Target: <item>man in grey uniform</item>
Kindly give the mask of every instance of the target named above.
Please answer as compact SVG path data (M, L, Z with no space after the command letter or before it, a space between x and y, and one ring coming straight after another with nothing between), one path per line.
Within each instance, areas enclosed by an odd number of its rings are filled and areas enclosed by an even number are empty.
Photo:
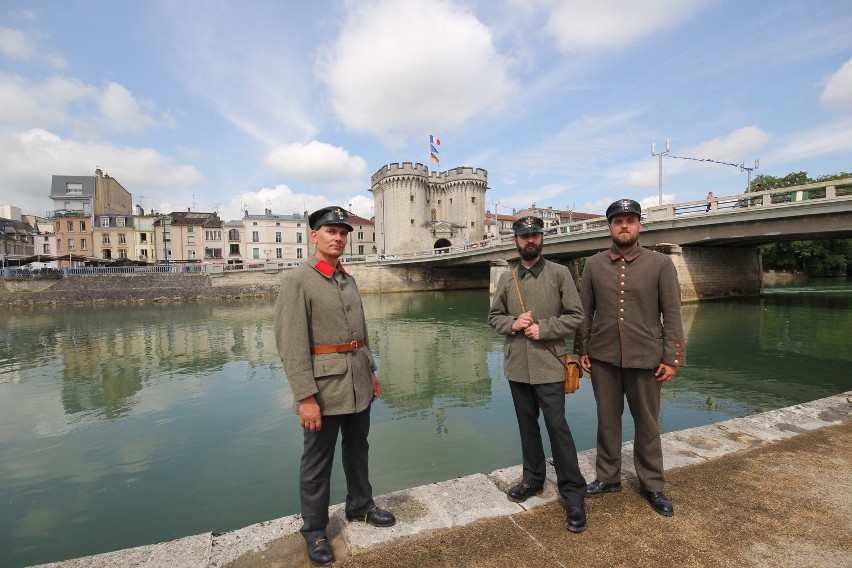
M275 310L275 331L277 348L298 407L300 424L304 429L304 442L299 484L303 524L301 532L307 543L309 558L314 565L326 565L334 562L334 555L326 535L326 527L329 521L330 479L338 432L342 432L342 458L347 487L345 513L349 521L362 521L378 527L392 526L396 521L394 515L375 506L368 474L368 441L371 403L381 395L381 386L375 374L376 364L368 346L366 325L360 296L354 280L338 261L345 249L349 234L353 229L347 212L339 207L326 207L309 215L310 239L316 246L315 256L291 271L283 278Z
M609 250L598 253L586 261L581 284L581 297L585 318L575 337L575 349L582 367L591 374L598 415L596 470L597 479L587 486L587 497L601 497L606 492L621 492L621 474L622 418L625 396L635 423L634 462L642 493L655 511L667 517L674 514L673 504L663 492L664 476L659 420L662 383L674 377L679 366L685 365L684 335L682 326L680 289L676 270L671 260L663 254L643 248L638 242L641 226L641 207L635 200L623 199L610 204L606 212L613 244Z
M520 503L542 491L546 472L545 457L538 420L539 413L543 414L549 436L557 478L557 490L567 506L566 528L573 532L583 532L587 525L584 502L586 484L579 467L575 444L565 416L564 366L543 344L548 343L560 357L566 355L565 338L573 332L582 321L582 312L575 282L569 270L564 266L545 260L541 255L543 244L543 221L536 217L524 217L513 223L514 241L521 257L517 269L501 275L489 313L489 323L494 330L506 336L504 347L504 370L510 386L520 432L523 458L523 480L507 492L509 499ZM517 289L513 273L517 274ZM523 304L519 297L518 288L523 298Z

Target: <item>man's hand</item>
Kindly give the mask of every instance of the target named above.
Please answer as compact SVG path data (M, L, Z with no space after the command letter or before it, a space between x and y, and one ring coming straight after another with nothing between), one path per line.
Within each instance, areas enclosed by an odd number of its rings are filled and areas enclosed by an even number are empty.
M371 373L372 377L373 396L372 401L377 400L381 395L381 386L377 377L375 373Z
M524 329L525 336L531 339L536 340L540 340L540 328L537 323L533 323Z
M675 376L677 370L676 366L669 365L661 363L658 368L655 374L658 378L657 377L657 382L667 382Z
M321 410L318 403L313 395L299 401L299 409L300 423L303 428L308 431L315 432L320 430L322 425Z
M579 356L578 361L582 369L587 372L591 373L591 364L589 356L584 354Z
M516 332L527 329L534 322L534 318L532 312L528 311L521 314L518 317L512 324L511 328L512 332Z

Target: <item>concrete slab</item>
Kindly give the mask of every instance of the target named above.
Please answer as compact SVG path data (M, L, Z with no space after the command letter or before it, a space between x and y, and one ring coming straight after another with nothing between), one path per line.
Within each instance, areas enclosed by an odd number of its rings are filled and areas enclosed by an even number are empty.
M64 561L39 565L38 568L114 568L118 566L125 568L160 568L166 566L177 568L207 568L211 542L211 533L204 533L167 542L144 546Z
M263 522L240 529L212 536L209 557L209 567L214 568L225 566L245 554L264 550L270 542L292 535L298 538L297 544L304 549L304 541L299 532L302 522L300 514Z

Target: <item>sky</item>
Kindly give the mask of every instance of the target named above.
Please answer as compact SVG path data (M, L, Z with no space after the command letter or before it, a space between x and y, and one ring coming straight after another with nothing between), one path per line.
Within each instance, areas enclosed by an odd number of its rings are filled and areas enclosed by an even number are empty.
M744 192L750 175L736 165L760 166L750 174L779 176L805 170L812 178L852 169L852 2L784 0L376 0L207 0L85 0L41 1L5 0L0 7L0 202L40 216L54 209L50 196L51 175L93 175L96 167L118 180L146 211L217 211L224 221L261 213L292 214L338 204L366 218L374 215L370 176L388 163L420 162L439 172L463 165L488 170L487 209L504 215L533 205L602 214L611 201L627 197L651 206L660 202L660 160L663 202L681 202ZM430 161L429 135L439 138L438 164ZM671 152L661 158L650 150L664 151L668 138Z

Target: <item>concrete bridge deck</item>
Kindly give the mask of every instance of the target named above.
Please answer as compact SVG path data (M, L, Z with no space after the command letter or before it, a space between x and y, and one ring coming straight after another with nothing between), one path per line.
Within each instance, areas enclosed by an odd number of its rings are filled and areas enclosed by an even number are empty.
M564 527L564 513L554 492L555 477L551 469L545 492L521 505L508 501L503 491L520 478L521 466L446 481L377 497L377 503L397 513L398 525L387 530L345 522L341 505L333 506L330 535L340 567L499 567L512 566L559 567L808 566L824 568L852 566L852 391L805 404L663 435L663 444L668 481L667 492L675 503L675 517L659 517L638 494L632 467L632 443L624 444L625 491L587 502L589 529L582 534L570 534ZM310 566L299 531L300 518L295 515L222 534L206 533L169 542L45 565L53 568L118 567L256 568ZM594 478L594 449L580 453L580 465L588 481Z

